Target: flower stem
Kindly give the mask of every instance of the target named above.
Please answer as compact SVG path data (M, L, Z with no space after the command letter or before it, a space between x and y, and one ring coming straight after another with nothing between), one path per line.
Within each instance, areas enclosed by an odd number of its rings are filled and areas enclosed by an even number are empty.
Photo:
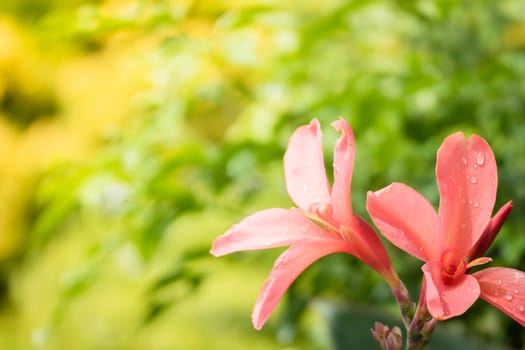
M437 323L437 320L432 317L428 311L426 304L426 286L424 280L423 280L420 298L415 314L410 324L407 328L407 335L406 350L421 350L427 345L429 341Z
M392 293L398 304L400 308L404 325L408 329L413 320L414 314L414 304L410 298L409 292L403 283L402 284L401 280L396 288L392 288Z

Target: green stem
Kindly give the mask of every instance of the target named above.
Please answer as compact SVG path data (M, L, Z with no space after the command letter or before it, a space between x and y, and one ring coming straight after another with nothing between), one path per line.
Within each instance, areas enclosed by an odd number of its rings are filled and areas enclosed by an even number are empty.
M400 281L399 287L392 289L393 295L400 308L404 325L408 329L413 319L414 315L414 304L410 298L409 293L404 284Z
M427 345L429 341L437 323L437 320L432 317L428 311L426 304L426 297L425 299L426 289L425 282L423 281L420 297L416 311L411 323L407 329L407 339L406 350L421 350Z

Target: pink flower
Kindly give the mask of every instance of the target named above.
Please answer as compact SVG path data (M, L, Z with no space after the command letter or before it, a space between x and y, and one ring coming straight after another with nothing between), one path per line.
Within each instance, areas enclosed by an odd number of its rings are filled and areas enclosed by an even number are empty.
M440 204L438 214L429 202L412 188L400 183L394 183L380 191L368 193L367 206L370 216L383 235L399 248L425 262L422 268L426 285L426 304L431 315L441 321L462 314L480 297L497 307L525 327L525 273L510 268L488 268L472 274L466 274L469 268L492 261L482 255L492 242L511 210L511 201L504 205L494 217L490 217L495 203L497 184L497 169L494 155L490 147L481 137L474 135L467 140L461 132L448 136L438 151L436 173L440 196Z
M309 125L297 128L290 140L284 159L284 165L288 194L299 208L285 209L276 208L259 211L243 220L214 241L211 253L216 257L238 251L264 249L284 246L290 246L276 261L270 275L263 285L252 314L252 321L255 328L259 329L263 326L283 294L291 284L310 264L326 255L339 252L351 254L359 258L380 273L392 287L398 286L399 280L393 269L389 258L380 240L371 226L358 216L353 214L350 198L350 188L354 159L354 138L350 127L345 120L340 119L332 124L341 135L334 148L334 182L331 188L326 175L321 142L321 133L319 123L315 118Z

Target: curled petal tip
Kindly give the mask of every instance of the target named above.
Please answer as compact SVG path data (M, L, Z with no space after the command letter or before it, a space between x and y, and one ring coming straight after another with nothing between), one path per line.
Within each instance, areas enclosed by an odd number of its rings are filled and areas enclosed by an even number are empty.
M331 123L331 126L339 132L343 134L344 136L346 130L350 129L350 127L348 123L344 118L340 117L339 118L339 119Z

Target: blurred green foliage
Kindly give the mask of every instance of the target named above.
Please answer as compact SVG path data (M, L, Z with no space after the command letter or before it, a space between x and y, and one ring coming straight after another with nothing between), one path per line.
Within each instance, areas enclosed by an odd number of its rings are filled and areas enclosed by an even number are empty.
M434 174L435 154L444 137L457 130L483 135L493 147L499 166L498 205L513 199L514 210L490 252L495 264L525 269L525 84L525 4L519 0L421 1L341 0L304 2L135 0L69 1L5 0L0 5L0 170L0 245L3 305L0 314L0 347L12 349L262 349L274 348L309 349L343 348L360 340L342 329L371 329L373 320L395 320L398 314L387 287L373 271L349 256L334 255L317 262L296 281L263 332L254 332L249 321L250 309L278 251L241 253L218 260L207 253L213 239L246 215L263 208L292 206L285 189L281 158L292 130L316 117L323 123L326 164L330 165L336 134L328 125L341 115L351 123L357 140L352 200L356 211L365 217L365 194L397 180L415 187L436 205L438 197ZM466 315L443 323L433 348L453 347L445 341L453 339L458 348L481 348L480 340L511 348L523 348L525 331L499 311L479 301ZM398 271L416 298L421 276L420 263L389 246ZM335 301L349 304L350 315L322 306Z

